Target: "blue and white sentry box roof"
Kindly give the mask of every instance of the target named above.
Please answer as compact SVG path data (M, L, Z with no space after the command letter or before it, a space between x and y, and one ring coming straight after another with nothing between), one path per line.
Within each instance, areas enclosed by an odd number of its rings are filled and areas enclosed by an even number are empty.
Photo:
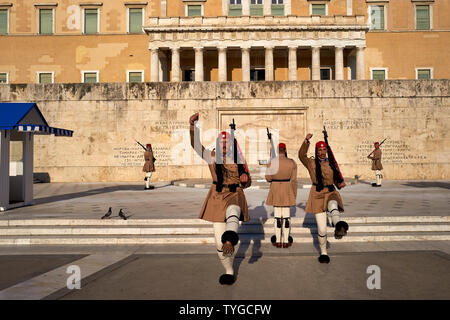
M16 130L20 132L26 132L38 134L53 134L56 136L72 136L74 131L70 130L50 127L40 111L36 103L0 103L0 130Z

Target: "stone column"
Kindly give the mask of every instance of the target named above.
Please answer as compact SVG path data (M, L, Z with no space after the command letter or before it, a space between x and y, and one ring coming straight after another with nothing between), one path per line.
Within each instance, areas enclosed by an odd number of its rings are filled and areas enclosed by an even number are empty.
M343 52L344 48L342 47L335 47L335 80L344 80L344 71Z
M33 142L34 134L30 133L26 133L23 143L23 185L23 189L24 203L27 205L33 204Z
M181 50L177 47L173 47L175 48L171 48L172 54L172 67L171 74L172 72L172 77L171 81L174 82L179 82L180 80L180 55L179 50Z
M265 80L268 81L273 81L274 79L274 73L273 54L273 47L265 47Z
M204 81L204 74L203 55L203 48L201 47L196 47L194 48L195 52L195 81Z
M227 57L226 52L227 48L225 47L218 47L218 58L219 78L219 82L227 81Z
M365 47L361 46L362 47L357 47L356 62L356 79L359 80L364 80L365 78L365 74L364 55L364 51Z
M314 46L316 47L312 47L312 80L320 80L320 47L318 46Z
M288 70L288 78L290 81L294 81L297 80L297 47L289 47L289 51Z
M250 48L248 47L243 47L241 48L242 62L242 81L250 81Z
M158 48L154 48L152 49L151 50L151 74L150 81L153 82L158 82L159 80L159 63Z
M10 130L0 130L0 191L0 206L6 209L9 205L10 181L9 175L10 165Z

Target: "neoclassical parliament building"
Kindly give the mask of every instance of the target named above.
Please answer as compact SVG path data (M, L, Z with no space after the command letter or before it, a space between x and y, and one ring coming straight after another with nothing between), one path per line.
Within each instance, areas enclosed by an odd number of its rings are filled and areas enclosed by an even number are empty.
M435 79L450 78L450 1L446 0L151 0L147 1L125 0L0 0L0 83L59 83L193 81L251 81L395 79Z

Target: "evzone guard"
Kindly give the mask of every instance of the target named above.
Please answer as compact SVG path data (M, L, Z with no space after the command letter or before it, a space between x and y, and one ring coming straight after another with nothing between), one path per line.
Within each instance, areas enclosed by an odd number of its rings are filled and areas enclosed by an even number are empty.
M155 187L150 185L150 181L152 174L155 170L154 161L156 160L153 155L151 144L147 144L145 149L144 156L145 164L144 162L143 170L146 174L144 179L145 181L145 190L154 189L154 188Z
M309 147L312 134L308 133L299 150L298 155L299 159L309 172L312 184L306 206L305 211L310 213L314 213L318 229L318 239L321 253L318 259L320 263L329 263L330 259L327 253L327 213L331 218L332 224L335 228L335 239L341 239L347 232L349 227L346 222L340 220L340 215L344 210L343 202L340 195L335 186L339 189L345 187L346 185L340 172L333 154L328 144L326 130L324 130L325 141L320 141L315 144L315 157L307 158L307 152Z
M287 157L286 145L283 143L278 144L278 156L272 158L267 168L265 177L268 182L271 183L269 193L266 201L266 205L274 206L274 224L275 234L271 239L272 244L278 248L287 248L292 245L293 239L290 235L291 224L290 221L290 207L296 205L297 187L297 165L295 161ZM274 151L272 148L272 155L274 155Z
M200 211L199 218L213 223L216 247L219 259L225 269L225 273L220 276L219 283L223 285L232 285L235 281L233 266L235 247L239 240L238 233L239 221L248 221L249 217L247 204L243 189L251 186L251 178L244 158L234 137L235 124L231 124L231 134L225 131L221 132L216 140L216 145L215 152L207 149L201 144L200 137L200 130L195 126L196 122L199 118L199 114L197 113L189 117L191 145L197 154L208 163L213 182Z
M375 149L367 156L367 158L372 160L372 170L375 171L376 179L376 183L372 183L372 187L381 187L382 177L382 173L381 171L383 168L381 161L382 156L382 152L380 148L380 146L386 139L384 139L381 143L381 144L379 142L375 142L374 145Z

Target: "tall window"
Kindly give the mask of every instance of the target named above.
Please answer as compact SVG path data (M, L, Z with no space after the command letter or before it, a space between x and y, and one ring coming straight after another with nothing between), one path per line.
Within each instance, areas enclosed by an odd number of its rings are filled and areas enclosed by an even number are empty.
M53 83L53 73L51 72L38 72L38 83L40 84L44 84Z
M371 72L372 73L371 76L372 80L386 80L387 78L387 70L385 69L372 69Z
M229 16L241 16L242 14L242 5L241 0L228 0L230 1L229 12Z
M83 83L97 83L98 81L98 72L96 71L86 71L84 72L83 73Z
M0 73L0 83L8 83L8 74L6 73Z
M311 15L326 15L326 4L311 4Z
M84 33L87 34L94 34L98 33L98 21L99 23L98 16L98 9L94 8L96 9L84 9Z
M202 6L200 5L188 5L187 8L187 16L202 16Z
M273 16L283 16L284 14L284 7L283 0L272 0L271 12Z
M132 83L143 82L143 72L141 71L129 71L128 74L128 82Z
M143 8L129 8L129 33L142 33L143 17Z
M419 30L427 30L431 29L430 16L430 6L428 5L416 5L416 29Z
M377 6L371 6L369 7L371 26L369 27L373 30L383 30L385 29L385 25L384 6L380 5L375 5Z
M253 16L262 16L264 15L263 0L251 0L250 7L250 15Z
M7 34L8 32L8 10L6 9L0 9L0 34Z
M39 9L39 34L53 34L53 9Z
M432 70L429 68L417 68L416 71L416 78L420 80L423 79L432 79Z
M320 79L323 80L331 80L331 68L329 67L321 67L320 70Z

